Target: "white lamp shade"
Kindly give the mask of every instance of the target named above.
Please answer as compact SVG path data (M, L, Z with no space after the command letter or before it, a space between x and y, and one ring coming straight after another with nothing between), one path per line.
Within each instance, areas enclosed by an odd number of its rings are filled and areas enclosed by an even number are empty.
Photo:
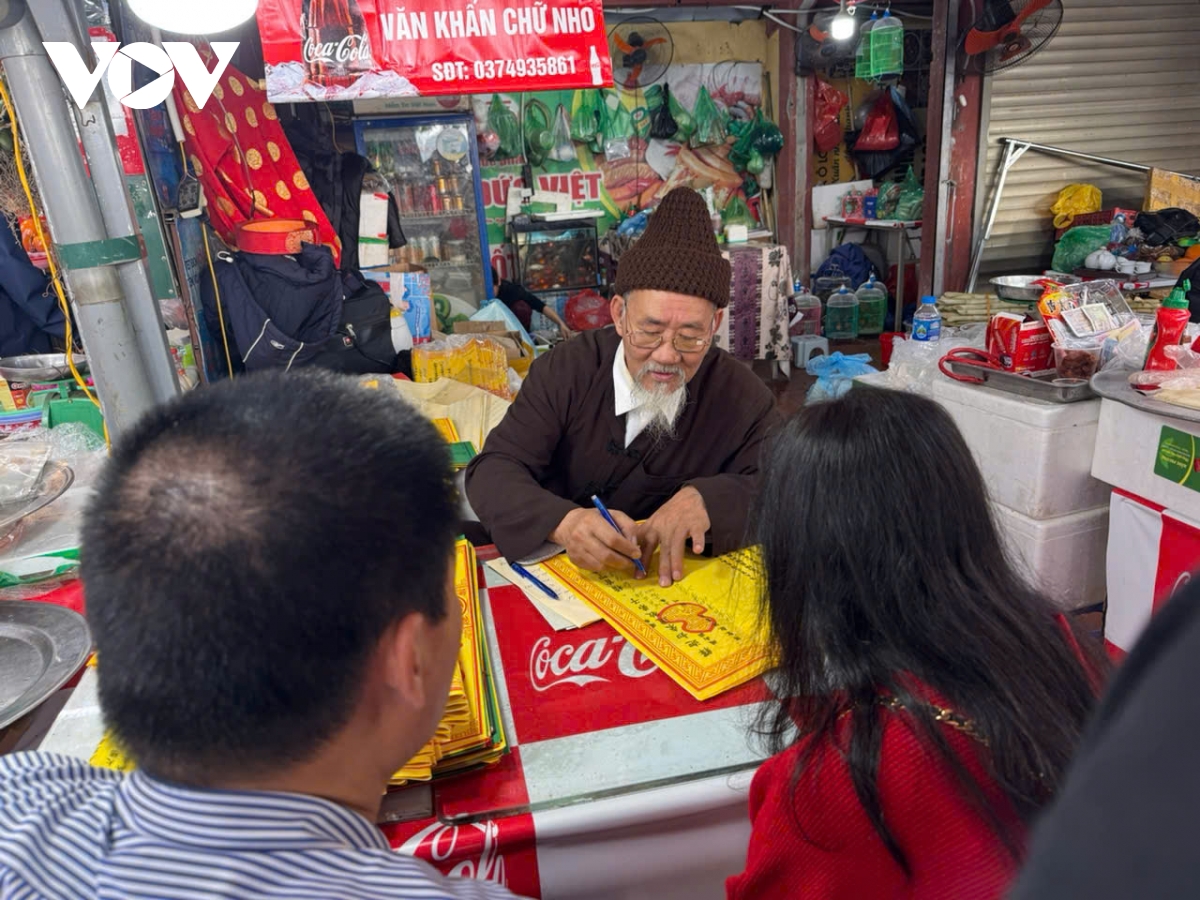
M254 16L259 0L127 0L128 8L147 24L165 31L181 34L203 35L224 32L241 24Z

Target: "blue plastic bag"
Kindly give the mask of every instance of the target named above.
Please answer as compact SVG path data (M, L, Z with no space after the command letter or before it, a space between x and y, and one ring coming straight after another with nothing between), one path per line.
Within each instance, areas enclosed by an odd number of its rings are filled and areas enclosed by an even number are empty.
M845 355L840 352L835 352L827 356L818 356L809 360L805 368L809 375L817 376L818 380L809 390L806 396L806 405L837 399L843 396L851 389L853 380L857 377L878 372L871 364L872 357L868 354Z
M470 321L498 321L504 323L508 331L517 332L524 343L528 344L531 349L534 345L534 341L513 312L504 304L495 298L487 302L476 312L470 316Z

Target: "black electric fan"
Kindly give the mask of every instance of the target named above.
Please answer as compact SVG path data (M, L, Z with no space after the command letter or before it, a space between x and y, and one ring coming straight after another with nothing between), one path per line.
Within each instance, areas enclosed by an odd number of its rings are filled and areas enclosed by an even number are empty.
M974 70L989 73L997 72L1022 64L1045 46L1057 33L1063 18L1063 0L984 0L983 10L973 27L963 37L962 48Z
M613 77L616 85L627 90L641 89L656 83L664 77L673 58L674 46L672 37L666 27L658 20L647 16L635 16L620 22L609 32L609 47L613 65Z

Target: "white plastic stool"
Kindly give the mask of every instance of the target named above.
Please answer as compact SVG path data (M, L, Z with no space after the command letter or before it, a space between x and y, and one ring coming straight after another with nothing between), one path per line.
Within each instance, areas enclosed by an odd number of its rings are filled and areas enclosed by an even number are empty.
M791 337L793 365L805 366L817 350L823 355L829 356L829 345L827 337L813 335L799 335Z

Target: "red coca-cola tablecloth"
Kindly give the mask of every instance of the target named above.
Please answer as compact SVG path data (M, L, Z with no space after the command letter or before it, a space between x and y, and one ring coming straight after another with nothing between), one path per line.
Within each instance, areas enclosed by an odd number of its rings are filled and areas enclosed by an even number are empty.
M501 674L498 680L512 751L495 767L434 784L434 818L384 827L393 846L426 860L445 873L502 882L519 895L540 897L544 889L538 857L539 814L502 815L477 824L454 826L442 822L450 817L521 807L532 801L555 799L572 785L558 770L565 756L578 768L578 792L594 788L605 769L627 769L631 786L655 780L658 771L629 764L641 751L638 738L651 728L660 741L679 742L679 753L692 752L694 771L719 768L728 761L721 747L745 741L735 717L765 696L762 683L757 681L704 703L695 700L603 621L579 630L554 632L519 590L484 570L493 583L486 591L484 603ZM720 716L729 711L724 744L710 733L714 716ZM706 742L713 747L711 758L700 749Z

